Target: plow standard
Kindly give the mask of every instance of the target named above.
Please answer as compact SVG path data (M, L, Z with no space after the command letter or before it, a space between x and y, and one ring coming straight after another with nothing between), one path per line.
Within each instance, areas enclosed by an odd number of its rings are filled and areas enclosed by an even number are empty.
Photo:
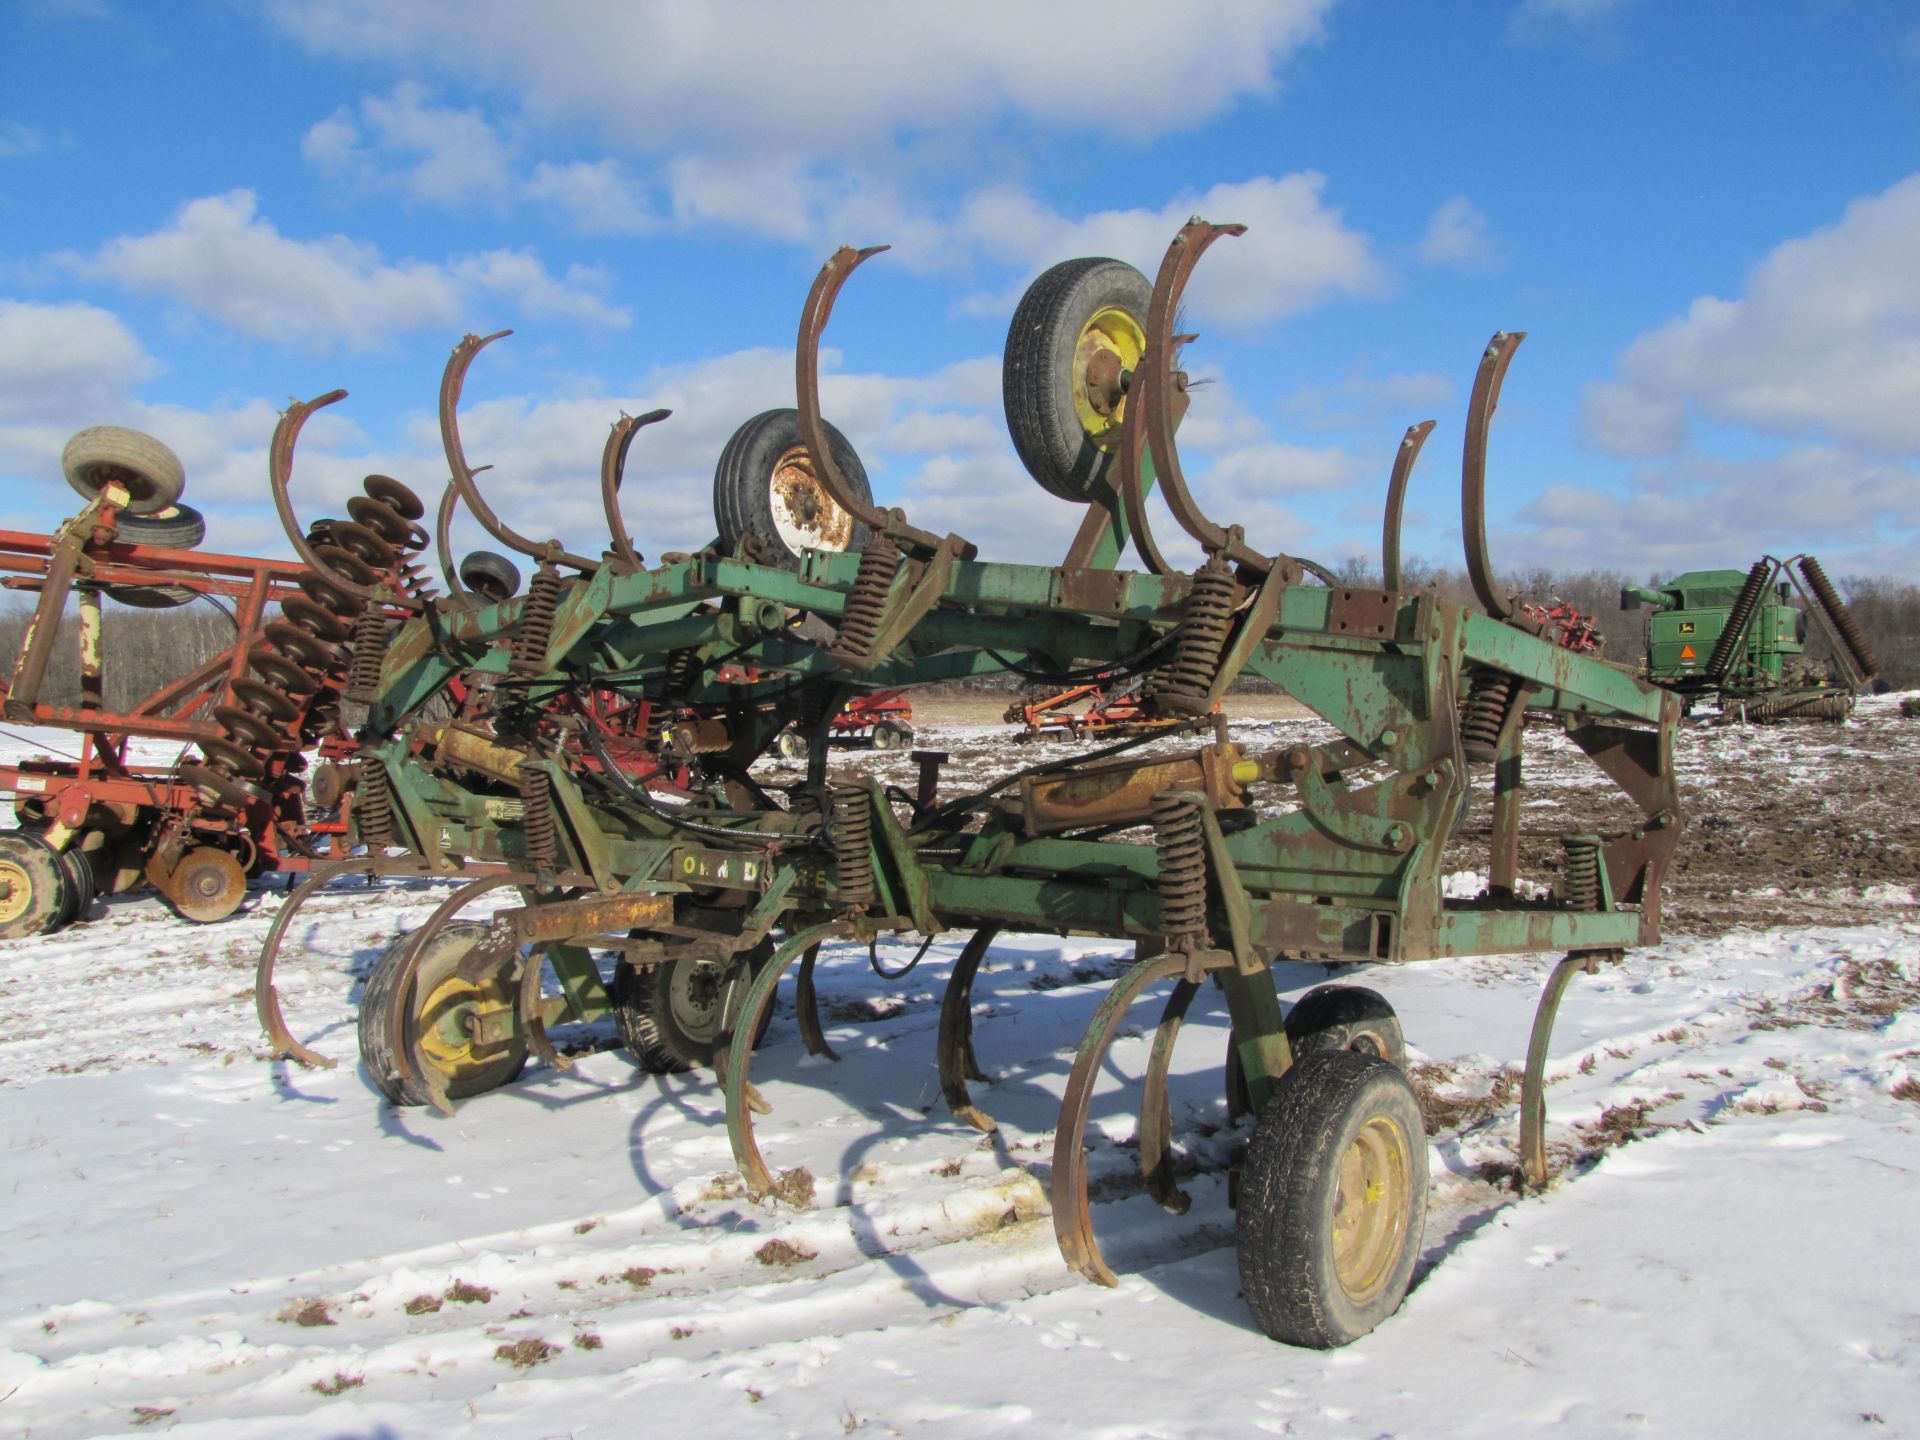
M761 1154L751 1064L781 979L792 972L804 1044L830 1056L814 1001L813 965L824 942L972 931L944 994L936 1063L953 1114L983 1131L995 1124L974 1102L971 985L997 935L1090 934L1134 943L1135 957L1096 1010L1066 1082L1050 1178L1060 1250L1081 1274L1113 1283L1090 1222L1083 1140L1096 1074L1136 1000L1165 989L1140 1103L1139 1170L1152 1196L1176 1209L1166 1080L1176 1034L1202 985L1223 994L1233 1032L1223 1082L1231 1105L1258 1117L1238 1181L1238 1250L1247 1303L1267 1334L1307 1346L1346 1344L1395 1311L1418 1256L1427 1194L1426 1147L1395 1014L1372 990L1327 985L1283 1013L1270 968L1281 959L1388 964L1500 952L1562 952L1541 998L1523 1088L1523 1173L1544 1183L1543 1069L1556 1004L1571 977L1659 936L1661 880L1683 826L1670 749L1681 701L1550 633L1541 609L1499 592L1486 551L1483 500L1489 426L1519 335L1497 334L1483 356L1469 407L1462 524L1478 610L1399 588L1399 512L1429 421L1406 432L1388 489L1384 589L1343 587L1204 514L1186 484L1174 438L1188 401L1174 317L1193 266L1230 228L1193 221L1176 237L1154 282L1112 259L1069 260L1036 280L1016 312L1004 356L1005 403L1016 449L1041 486L1086 517L1060 565L1000 564L873 503L851 449L820 414L817 348L842 285L874 251L836 252L806 298L797 345L795 409L755 416L729 446L715 485L719 544L645 564L619 512L620 477L635 433L663 412L616 424L599 467L611 547L596 557L514 531L485 501L458 435L458 401L468 368L491 339L467 337L441 385L441 425L452 481L439 513L444 596L409 578L417 510L300 528L288 487L301 425L340 391L289 409L273 441L273 493L304 566L366 615L399 615L398 628L354 622L348 670L362 703L353 829L367 853L318 865L278 912L261 956L255 998L278 1054L327 1065L288 1031L272 973L306 899L346 871L461 878L423 926L396 939L367 981L358 1027L362 1060L390 1100L441 1108L510 1081L532 1055L565 1069L547 1027L607 1015L649 1069L711 1066L724 1090L733 1158L756 1199L793 1194ZM1016 769L975 791L944 793L938 754L923 754L912 791L830 772L832 720L853 696L1002 671L1055 687L1139 677L1141 711L1164 724L1089 754ZM1567 833L1550 888L1521 882L1519 795L1528 715L1550 715L1633 807L1619 834ZM1236 743L1215 706L1238 677L1264 678L1326 719L1339 738L1257 751ZM610 703L688 717L673 794L634 774L595 717ZM532 570L524 595L463 588L445 553L446 518L457 501ZM1442 846L1473 785L1493 790L1485 894L1443 898ZM1166 561L1144 503L1152 486L1205 559L1190 571ZM803 777L769 785L751 767L787 731L805 739ZM217 800L258 783L215 748L193 780ZM517 898L483 923L461 913L496 890Z

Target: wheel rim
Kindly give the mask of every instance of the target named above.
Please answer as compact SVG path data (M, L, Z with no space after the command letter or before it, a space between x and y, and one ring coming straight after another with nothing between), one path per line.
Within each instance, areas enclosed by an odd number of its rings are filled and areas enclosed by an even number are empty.
M694 1040L706 1040L718 1032L724 993L721 971L718 966L681 961L671 965L668 983L668 1003L673 1020L683 1034Z
M1387 1116L1374 1116L1360 1130L1341 1158L1338 1185L1334 1202L1333 1253L1335 1276L1349 1299L1358 1305L1369 1301L1384 1288L1405 1245L1410 1207L1412 1162L1407 1138L1399 1124Z
M854 517L838 505L817 475L811 458L804 446L794 446L780 456L768 480L773 524L780 539L795 556L808 548L837 552L847 551L852 541Z
M0 925L8 925L20 919L33 904L33 881L26 869L15 860L0 858Z
M474 1032L485 1018L516 1006L514 988L498 973L480 983L458 975L448 976L432 990L418 1017L418 1048L422 1058L451 1079L497 1060L506 1050L499 1044L483 1046L475 1043Z
M1104 453L1116 448L1125 412L1125 383L1137 367L1145 349L1145 335L1138 321L1125 310L1111 306L1095 313L1081 330L1074 351L1071 392L1081 426L1093 444Z

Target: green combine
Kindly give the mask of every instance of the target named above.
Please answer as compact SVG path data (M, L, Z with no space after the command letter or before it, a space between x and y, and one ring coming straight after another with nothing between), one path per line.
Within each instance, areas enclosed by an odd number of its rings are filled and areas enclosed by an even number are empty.
M1784 561L1765 556L1746 573L1728 569L1685 572L1660 587L1626 587L1622 592L1622 609L1637 609L1643 602L1656 608L1647 625L1647 651L1642 674L1654 684L1681 693L1688 708L1713 693L1724 717L1764 722L1791 719L1843 721L1851 712L1856 696L1879 672L1879 659L1814 556L1800 555ZM1806 644L1816 624L1828 639L1831 660L1809 659Z

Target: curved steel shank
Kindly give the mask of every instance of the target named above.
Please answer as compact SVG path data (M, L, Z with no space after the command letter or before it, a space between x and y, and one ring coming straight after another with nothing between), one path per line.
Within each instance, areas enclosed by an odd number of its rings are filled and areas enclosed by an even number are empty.
M1485 523L1485 480L1488 434L1506 371L1526 332L1497 332L1489 342L1479 366L1469 405L1462 467L1462 530L1467 570L1476 595L1488 615L1504 621L1513 613L1508 600L1498 594L1488 554Z
M1398 448L1392 469L1384 513L1382 551L1383 589L1397 592L1401 587L1401 560L1400 545L1405 497L1412 472L1421 449L1437 423L1430 419L1408 427Z
M458 605L479 604L478 599L467 591L459 578L457 567L453 562L451 548L451 526L458 503L459 487L450 481L443 491L436 515L435 536L436 554L449 597Z
M272 979L277 955L294 917L314 894L341 874L358 870L376 874L380 861L367 857L352 857L317 866L293 891L274 917L257 963L254 991L257 1016L274 1050L274 1058L289 1058L308 1068L335 1068L337 1062L304 1046L289 1032Z
M458 429L457 411L465 376L475 356L490 343L513 332L508 329L482 337L469 334L454 348L443 376L439 400L439 421L444 448L452 479L476 520L501 543L536 561L551 561L592 573L600 562L564 550L557 539L540 545L508 527L489 506L474 482L475 471L467 464Z
M803 309L796 348L796 400L802 439L813 462L815 473L838 506L877 531L887 527L890 512L859 501L835 462L827 439L819 403L819 343L837 295L852 271L869 258L891 247L877 246L860 249L843 245L824 263L811 288Z
M421 609L421 601L400 589L362 585L328 564L307 540L290 500L290 473L298 436L309 415L346 397L345 389L337 389L313 400L291 404L278 421L270 444L269 471L270 487L278 516L295 550L303 562L337 588L355 599L413 610Z
M957 959L942 1000L937 1043L938 1071L944 1097L956 1119L981 1132L994 1133L998 1122L972 1104L967 1080L986 1080L973 1051L971 997L975 980L985 955L1001 933L1000 926L986 926L976 930Z
M627 456L634 436L640 429L668 418L672 412L667 409L657 409L638 417L622 416L613 426L603 452L601 471L601 497L615 554L625 564L635 569L642 568L643 560L634 547L619 506L618 493L622 483Z

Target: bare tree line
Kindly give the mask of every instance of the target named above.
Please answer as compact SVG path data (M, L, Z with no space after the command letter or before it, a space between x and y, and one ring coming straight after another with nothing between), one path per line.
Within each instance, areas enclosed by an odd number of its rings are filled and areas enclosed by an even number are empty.
M108 601L104 604L105 699L109 708L127 709L231 645L237 629L225 609L203 600L166 610L138 609ZM1560 572L1534 567L1504 576L1507 590L1545 604L1558 597L1596 619L1607 642L1604 654L1615 661L1636 662L1644 652L1645 626L1650 610L1626 611L1619 606L1622 586L1644 583L1655 588L1672 577L1659 573L1642 580L1614 569ZM1882 660L1882 679L1896 690L1920 687L1920 585L1886 576L1841 577L1838 584L1857 621ZM41 700L70 706L78 701L77 618L70 612L63 619ZM1466 573L1410 560L1403 567L1402 584L1409 589L1432 589L1451 600L1474 604ZM0 610L0 681L11 675L31 614L31 602L16 596ZM1374 563L1357 557L1336 568L1342 583L1373 588L1382 582ZM998 675L960 683L955 689L1025 689L1029 681Z

